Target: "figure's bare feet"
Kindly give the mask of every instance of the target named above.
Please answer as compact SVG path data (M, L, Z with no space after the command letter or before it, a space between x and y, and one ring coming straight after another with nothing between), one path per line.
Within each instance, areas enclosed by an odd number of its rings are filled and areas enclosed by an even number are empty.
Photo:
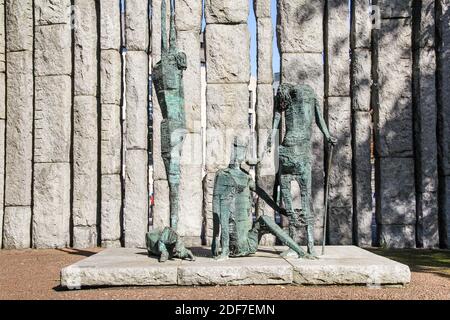
M223 253L214 259L217 261L224 261L229 259L229 257L228 253Z
M160 257L159 260L159 262L166 262L168 260L169 256L168 252L163 252Z
M286 258L292 258L296 259L300 257L298 255L295 251L291 249L288 249L286 250L280 254L281 257Z
M308 254L314 257L317 257L317 255L313 244L308 244L307 249Z

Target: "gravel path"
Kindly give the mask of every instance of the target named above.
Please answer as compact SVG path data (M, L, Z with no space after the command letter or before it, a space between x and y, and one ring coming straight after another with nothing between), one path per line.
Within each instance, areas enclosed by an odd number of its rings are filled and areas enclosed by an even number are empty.
M349 286L340 287L336 286L317 287L307 286L280 286L204 287L163 287L93 289L77 291L64 291L59 288L59 275L60 269L101 250L97 249L83 251L68 249L62 250L36 250L14 251L0 251L0 299L122 299L198 299L279 299L283 300L314 299L413 299L421 300L436 299L450 299L450 277L446 270L437 270L432 268L418 272L412 272L412 283L405 288L383 288L379 289L363 287Z

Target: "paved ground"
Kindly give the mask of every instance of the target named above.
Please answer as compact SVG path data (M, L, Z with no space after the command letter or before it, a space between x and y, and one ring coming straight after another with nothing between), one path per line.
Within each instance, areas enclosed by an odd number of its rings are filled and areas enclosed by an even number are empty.
M280 299L284 300L303 299L413 299L421 300L434 299L450 299L450 251L430 250L374 250L375 253L381 254L407 264L411 267L412 275L412 283L405 288L373 288L349 286L342 287L330 286L325 287L297 286L256 286L234 287L176 287L118 288L96 289L77 291L62 291L59 287L59 270L100 250L96 249L83 251L67 249L68 250L46 250L0 251L0 299L152 299Z

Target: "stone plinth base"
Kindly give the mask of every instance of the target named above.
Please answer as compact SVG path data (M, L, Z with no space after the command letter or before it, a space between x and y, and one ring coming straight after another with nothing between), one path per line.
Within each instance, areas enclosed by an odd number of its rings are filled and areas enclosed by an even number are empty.
M193 250L198 259L194 262L177 260L169 261L165 263L159 263L156 257L148 257L145 249L137 249L115 248L108 249L61 270L61 286L71 289L79 289L83 287L110 286L153 286L176 285L184 286L199 285L262 285L285 284L338 285L403 285L410 282L410 271L407 266L353 246L327 246L325 255L313 260L282 258L278 254L285 249L281 247L262 247L258 253L252 256L243 258L231 258L225 261L216 261L209 257L209 248L199 248Z

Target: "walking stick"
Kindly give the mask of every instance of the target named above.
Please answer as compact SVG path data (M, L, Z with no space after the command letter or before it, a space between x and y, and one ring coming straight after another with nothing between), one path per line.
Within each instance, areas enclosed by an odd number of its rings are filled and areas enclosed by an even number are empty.
M322 255L326 254L325 253L325 247L326 237L327 225L328 207L329 189L330 169L331 171L333 152L333 147L334 147L333 143L329 143L329 149L327 165L327 172L325 190L325 201L324 210L323 231L323 238L322 251Z

